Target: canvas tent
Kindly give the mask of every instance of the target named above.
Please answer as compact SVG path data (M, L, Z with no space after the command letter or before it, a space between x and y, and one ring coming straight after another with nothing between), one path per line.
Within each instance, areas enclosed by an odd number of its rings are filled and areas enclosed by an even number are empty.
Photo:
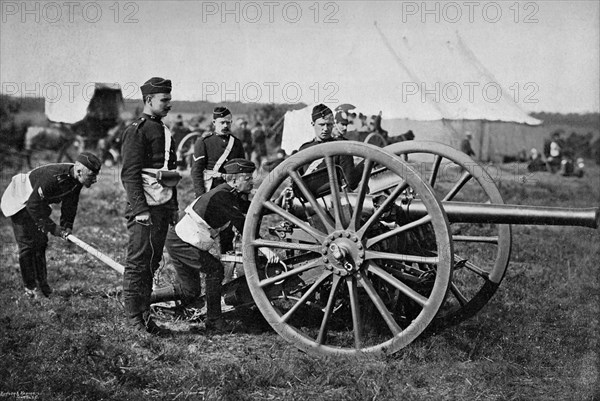
M123 97L120 85L108 83L95 83L77 87L68 93L63 93L59 96L51 96L46 98L45 105L45 112L48 119L53 122L71 124L76 133L84 137L86 141L86 147L95 146L98 140L105 137L109 129L115 126L120 122L124 107Z
M379 60L390 64L397 72L396 82L386 82L384 89L370 90L357 79L356 86L342 102L356 104L357 110L367 115L382 113L382 126L392 137L412 129L417 140L432 140L458 147L468 130L473 136L472 145L479 159L485 161L501 159L505 155L515 155L521 151L541 144L540 133L547 136L547 132L534 128L542 122L531 117L514 101L511 91L501 86L489 70L485 68L463 41L457 33L447 38L430 38L425 35L403 36L400 40L389 41L380 29L375 28L385 49ZM286 113L282 142L282 146L288 153L312 137L309 108Z

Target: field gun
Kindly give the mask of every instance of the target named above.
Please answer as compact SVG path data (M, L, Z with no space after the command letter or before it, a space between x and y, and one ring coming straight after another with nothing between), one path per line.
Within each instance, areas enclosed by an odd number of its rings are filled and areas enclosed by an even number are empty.
M576 209L507 205L489 174L465 154L440 143L412 141L393 144L383 149L357 142L345 141L318 145L297 153L284 161L264 179L252 200L242 237L243 265L245 279L254 302L273 329L300 349L319 355L344 355L393 353L411 343L428 328L439 329L457 323L474 315L489 301L503 279L509 262L512 242L510 224L569 225L597 228L599 224L599 208ZM285 269L266 268L257 251L259 247L269 247L284 254ZM352 189L351 180L339 166L342 157L353 157L358 184ZM290 193L280 205L272 201L282 190ZM307 175L301 173L322 159L321 167Z
M436 142L411 141L398 143L382 148L352 140L318 145L292 155L263 179L252 199L242 235L241 254L223 255L221 260L229 270L235 269L237 276L224 284L224 302L232 306L254 304L276 332L300 349L316 355L392 354L411 343L426 330L439 330L472 317L491 299L504 277L509 263L512 243L511 224L568 225L596 228L600 225L600 208L562 208L506 205L490 174L466 155L448 146ZM123 267L75 237L69 236L70 240L121 273ZM283 263L270 266L258 253L260 246L278 251ZM341 157L353 157L355 182L339 167ZM306 175L306 166L322 164Z

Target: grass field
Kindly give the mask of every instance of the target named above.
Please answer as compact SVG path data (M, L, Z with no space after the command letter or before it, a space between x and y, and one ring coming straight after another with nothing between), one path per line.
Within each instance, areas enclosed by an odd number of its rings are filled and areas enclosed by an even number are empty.
M170 338L149 338L129 334L122 325L121 276L73 245L51 236L48 253L49 281L55 292L52 298L41 301L24 298L18 263L18 254L9 219L1 217L0 238L2 242L0 296L0 399L77 400L505 400L599 400L599 393L600 239L599 230L571 227L513 226L513 249L511 263L498 293L476 317L439 333L420 338L396 354L383 358L343 359L317 358L304 354L275 334L254 309L244 309L231 316L249 323L248 334L205 335L202 323L181 321L164 314L159 320L176 331ZM524 174L524 164L496 166L499 187L507 203L583 207L600 205L600 167L589 162L585 178L565 178L544 173ZM123 263L127 236L124 219L125 197L116 169L104 169L97 185L83 191L73 233ZM188 177L181 182L180 206L191 200L191 183ZM14 171L2 171L0 190L4 190Z

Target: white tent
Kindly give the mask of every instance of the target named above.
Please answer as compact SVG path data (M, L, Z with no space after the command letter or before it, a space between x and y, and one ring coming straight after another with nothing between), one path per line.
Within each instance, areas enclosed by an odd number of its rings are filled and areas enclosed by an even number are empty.
M389 54L380 59L395 66L398 73L394 82L385 82L384 91L381 87L373 88L356 79L355 87L348 91L349 95L340 101L354 104L359 111L367 115L382 113L382 126L392 137L412 129L416 139L438 141L457 147L468 130L473 136L472 146L481 160L500 159L503 155L516 154L519 150L531 148L532 144L525 137L532 126L539 125L541 121L531 117L514 101L512 92L503 87L490 71L485 68L457 34L449 38L431 38L424 34L403 37L391 43L376 26L377 31ZM311 107L286 113L281 147L289 153L311 138L310 115Z

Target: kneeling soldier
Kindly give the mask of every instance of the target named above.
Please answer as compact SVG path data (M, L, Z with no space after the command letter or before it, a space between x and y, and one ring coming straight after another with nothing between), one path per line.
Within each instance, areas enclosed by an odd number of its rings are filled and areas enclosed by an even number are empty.
M216 258L208 251L218 246L218 233L232 224L239 232L242 232L246 215L250 202L242 195L249 193L253 186L254 163L245 159L237 158L225 163L223 177L226 181L194 200L185 210L185 214L174 228L170 229L167 235L166 246L178 276L178 285L156 289L152 295L152 303L176 300L181 300L185 303L190 303L201 294L200 271L206 274L205 286L207 313L205 326L208 331L226 332L232 330L232 326L221 317L221 287L224 276L224 268L219 259ZM270 263L279 263L278 255L267 248L259 249L267 258Z
M47 282L47 269L45 253L48 241L47 232L64 239L71 233L76 214L80 192L83 186L88 188L95 183L102 163L93 153L83 152L77 158L74 164L69 163L51 164L39 167L28 173L15 175L2 196L1 209L5 216L11 218L15 237L19 250L19 262L26 295L36 298L41 296L48 297L52 291ZM50 217L52 203L61 203L60 225L56 224Z

